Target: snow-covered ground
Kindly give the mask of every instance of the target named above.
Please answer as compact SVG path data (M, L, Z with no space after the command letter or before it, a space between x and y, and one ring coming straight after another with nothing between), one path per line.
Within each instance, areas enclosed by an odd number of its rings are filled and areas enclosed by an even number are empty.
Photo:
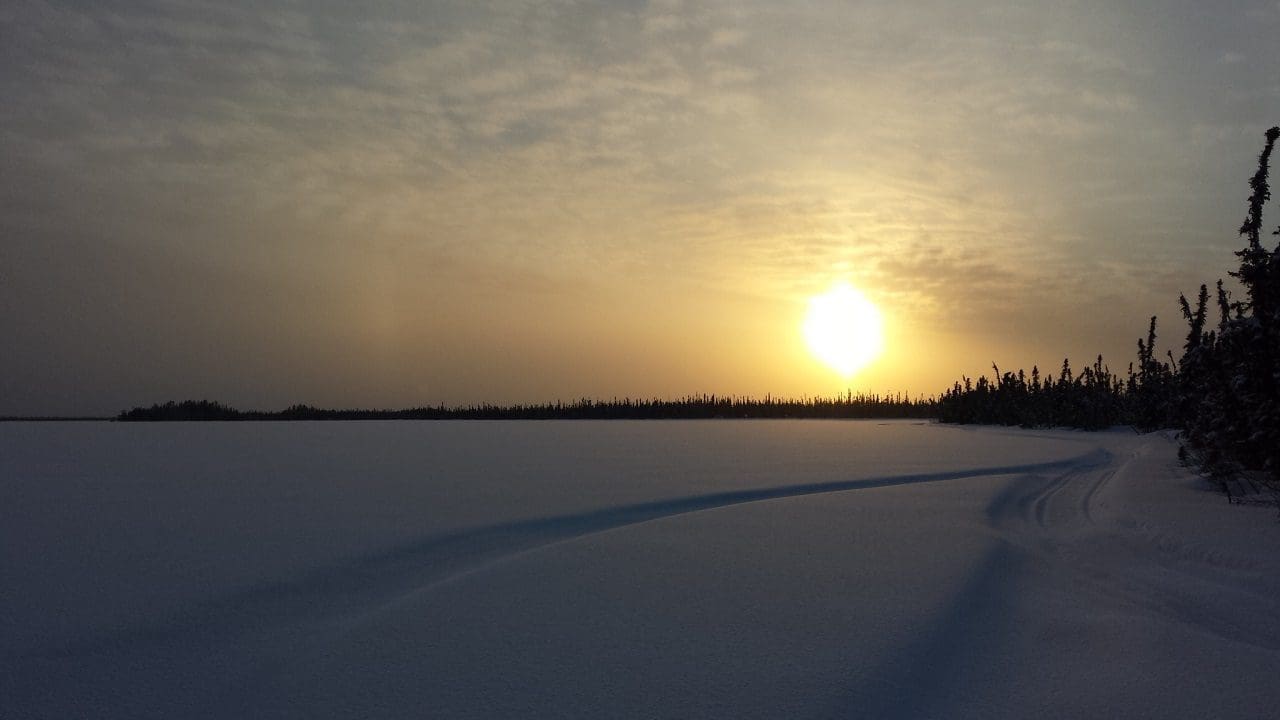
M1280 709L1280 531L1274 509L1232 506L1175 463L1175 445L1162 434L1041 432L911 423L792 421L471 423L0 424L0 718L846 717L886 718L1277 717Z

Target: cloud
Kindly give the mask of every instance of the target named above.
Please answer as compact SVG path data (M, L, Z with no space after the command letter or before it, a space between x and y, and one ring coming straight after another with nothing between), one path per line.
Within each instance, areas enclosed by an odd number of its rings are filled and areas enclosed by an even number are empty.
M61 263L84 265L74 250L88 238L249 276L267 266L295 281L306 272L358 272L388 253L455 261L422 260L430 277L495 277L521 267L534 286L582 281L633 287L693 284L791 302L844 275L929 323L982 322L1001 306L1033 323L1037 312L1017 309L1032 294L1063 307L1120 285L1161 292L1177 280L1142 272L1143 267L1181 268L1209 242L1228 250L1247 172L1276 97L1275 12L1240 18L1178 6L1158 18L1111 7L1085 14L1059 5L955 4L710 2L436 2L419 4L134 2L65 3L19 0L0 9L0 150L9 166L0 184L0 231L66 247ZM381 271L411 283L416 269L403 263Z

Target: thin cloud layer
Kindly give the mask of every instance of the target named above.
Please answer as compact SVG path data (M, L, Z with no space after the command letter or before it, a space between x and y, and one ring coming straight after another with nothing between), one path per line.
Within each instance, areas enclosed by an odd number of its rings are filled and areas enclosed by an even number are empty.
M0 185L1 329L25 349L0 362L5 413L114 411L124 404L206 393L256 407L292 400L359 405L540 399L589 393L822 391L824 380L781 362L734 357L679 375L688 328L772 305L778 322L837 278L856 281L922 344L940 332L989 339L1012 327L1037 342L965 348L926 376L877 370L875 388L933 392L935 383L1002 354L1057 356L1083 346L1124 354L1149 313L1172 317L1173 299L1227 265L1257 142L1280 108L1279 8L1271 3L1243 3L1223 10L1182 2L1156 12L1094 5L827 3L532 2L384 3L60 3L20 0L0 10L0 149L8 168ZM509 382L512 366L449 374L510 347L480 328L497 327L542 358L538 383ZM645 297L679 298L677 316L640 340L627 330ZM593 343L627 349L592 368L574 367L561 348ZM763 335L724 343L728 355L754 353ZM212 347L233 348L245 367L207 359ZM143 345L182 349L175 358L155 357Z

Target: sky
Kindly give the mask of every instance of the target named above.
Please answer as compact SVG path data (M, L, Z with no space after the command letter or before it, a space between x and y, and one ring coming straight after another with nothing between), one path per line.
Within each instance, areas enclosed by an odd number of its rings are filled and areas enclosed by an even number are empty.
M1055 370L1068 355L1080 368L1098 354L1123 372L1151 315L1161 316L1161 350L1179 341L1177 297L1227 274L1265 129L1280 122L1280 3L1276 2L579 2L269 2L55 2L7 0L0 16L0 414L104 414L171 399L210 398L244 408L273 409L300 402L335 408L722 394L809 396L853 392L936 394L962 375L1035 365ZM814 360L800 334L810 298L843 281L860 289L884 314L885 352L850 379Z

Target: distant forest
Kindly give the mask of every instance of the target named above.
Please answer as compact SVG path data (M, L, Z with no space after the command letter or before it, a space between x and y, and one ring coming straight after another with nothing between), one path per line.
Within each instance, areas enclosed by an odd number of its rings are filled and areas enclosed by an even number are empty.
M1099 359L1076 374L1066 360L1057 375L1041 375L1039 369L1003 373L993 365L993 378L963 379L938 398L937 413L942 422L1043 426L1067 426L1090 429L1126 424L1141 429L1173 428L1180 431L1184 456L1220 478L1254 471L1280 485L1280 245L1268 250L1262 243L1264 205L1270 200L1269 163L1280 129L1268 129L1256 172L1249 181L1248 213L1239 231L1247 244L1236 253L1240 266L1229 274L1243 285L1246 297L1234 300L1218 279L1215 294L1202 284L1194 303L1180 296L1181 313L1188 326L1177 358L1170 349L1162 359L1156 353L1156 318L1152 317L1145 338L1137 341L1137 360L1122 377L1115 374Z
M911 399L904 395L850 394L828 398L781 399L767 396L763 399L709 395L692 396L677 400L612 399L607 401L587 399L566 403L424 407L402 410L351 409L337 410L298 405L276 412L244 411L206 400L139 407L121 413L116 419L122 421L242 421L329 420L542 420L776 418L840 419L931 418L936 416L935 401L930 398Z

